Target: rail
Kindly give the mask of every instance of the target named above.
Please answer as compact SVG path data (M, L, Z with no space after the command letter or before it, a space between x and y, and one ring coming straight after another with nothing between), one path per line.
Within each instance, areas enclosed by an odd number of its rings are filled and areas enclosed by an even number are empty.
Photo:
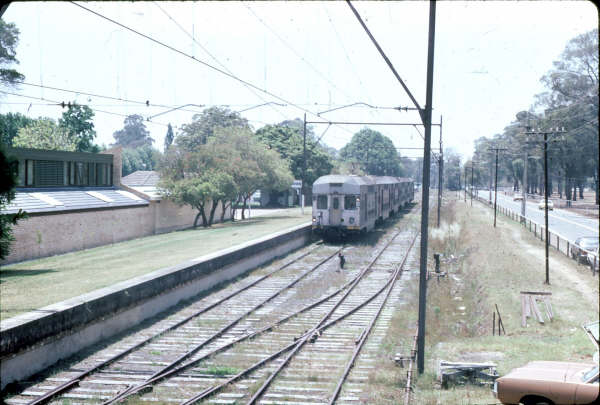
M292 351L254 394L252 398L248 401L248 404L255 403L270 384L273 379L278 373L301 347L313 336L322 334L323 331L336 324L350 315L359 310L369 303L385 290L391 281L391 276L388 282L368 298L338 317L327 322L326 321L333 313L336 308L344 301L348 294L358 283L378 259L380 256L400 233L398 231L386 244L383 248L369 264L353 279L337 290L336 294L347 288L346 292L328 312L325 316L320 319L315 326L301 336L294 342L265 358L260 360L241 372L218 385L210 388L191 398L181 403L180 405L187 405L195 403L217 393L224 388L286 352ZM408 255L411 249L408 249L406 255ZM414 240L418 235L416 233Z
M571 240L556 232L548 231L549 245L568 257L575 257L572 249L573 245L577 246L577 249L585 252L587 263L591 268L592 274L595 275L599 270L600 261L597 252L584 249L577 245ZM520 223L542 241L544 241L545 233L545 227L541 224L534 221L508 208L497 205L498 212L515 221ZM489 206L493 204L490 200L473 194L473 198ZM584 256L578 254L577 263L581 264L580 257Z
M155 339L165 334L178 328L186 323L256 285L300 260L313 252L320 247L321 242L307 252L289 261L275 270L236 290L185 318L165 329L148 337L142 341L118 353L93 367L81 372L71 379L32 401L27 405L36 405L46 403L58 395L67 391L78 384L84 378L119 360L132 352L141 348Z

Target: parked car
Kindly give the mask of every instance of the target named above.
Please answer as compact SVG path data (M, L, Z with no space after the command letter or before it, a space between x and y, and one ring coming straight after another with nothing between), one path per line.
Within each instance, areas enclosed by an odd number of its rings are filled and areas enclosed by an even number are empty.
M544 210L545 206L545 200L543 199L539 201L538 207L540 210ZM548 200L548 210L553 210L554 206L552 200Z
M596 404L599 396L599 370L597 354L595 353L593 363L546 361L534 361L513 370L504 376L497 379L494 384L493 390L494 394L503 404L546 405L575 404ZM595 344L597 350L599 343L598 328L599 322L597 321L582 326Z
M582 237L576 239L574 244L571 247L571 254L572 258L578 261L578 263L586 263L591 262L593 265L593 255L589 255L588 252L593 252L597 250L599 246L599 237L595 236L588 236ZM591 260L589 262L588 255Z
M513 201L518 201L523 200L523 195L521 194L514 194L513 199Z
M594 255L587 255L587 259L592 269L592 273L594 274L598 272L599 272L600 266L600 248L597 247Z

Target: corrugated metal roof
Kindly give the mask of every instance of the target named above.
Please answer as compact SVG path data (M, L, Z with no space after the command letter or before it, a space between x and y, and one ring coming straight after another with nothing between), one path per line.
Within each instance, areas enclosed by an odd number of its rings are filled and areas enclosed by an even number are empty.
M156 186L160 179L159 173L155 171L136 171L126 176L121 178L121 183L127 186Z
M138 198L131 197L126 194L119 193L117 188L88 188L38 189L18 189L14 200L5 209L1 211L4 214L16 213L20 209L30 213L61 212L75 210L110 208L149 205L148 201ZM87 192L93 192L91 195Z

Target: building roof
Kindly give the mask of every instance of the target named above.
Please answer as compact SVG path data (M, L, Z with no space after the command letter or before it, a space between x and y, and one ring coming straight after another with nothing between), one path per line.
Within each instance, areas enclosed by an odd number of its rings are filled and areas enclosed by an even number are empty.
M156 187L160 179L159 173L155 171L136 171L126 176L121 178L121 183L127 186L143 186Z
M15 199L0 212L3 214L10 214L18 212L21 209L29 213L46 213L109 208L139 206L147 206L149 202L129 192L115 188L101 188L95 187L75 188L72 187L68 188L20 188L16 190Z

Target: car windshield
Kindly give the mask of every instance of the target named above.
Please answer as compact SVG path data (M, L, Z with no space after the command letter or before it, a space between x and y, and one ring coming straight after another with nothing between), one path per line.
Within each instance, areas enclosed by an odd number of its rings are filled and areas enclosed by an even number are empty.
M595 366L592 368L584 373L581 379L582 382L586 382L590 381L595 375L597 378L599 371L599 366Z

